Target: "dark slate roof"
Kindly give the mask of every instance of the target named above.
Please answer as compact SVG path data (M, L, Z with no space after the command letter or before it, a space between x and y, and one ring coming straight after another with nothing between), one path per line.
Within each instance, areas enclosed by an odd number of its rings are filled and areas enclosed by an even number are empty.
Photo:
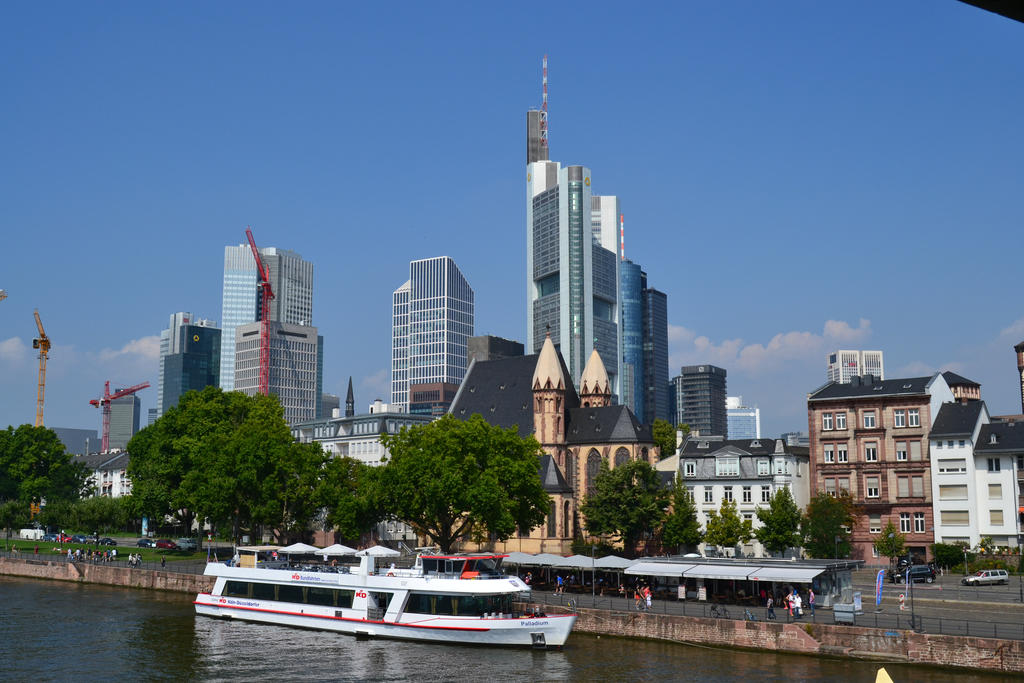
M957 374L950 371L945 371L941 373L948 385L952 386L955 385L965 385L975 387L980 387L980 384Z
M776 439L772 438L731 440L726 440L719 437L694 437L690 436L683 444L680 451L682 457L735 454L736 455L773 455L776 451ZM795 455L807 455L809 451L808 447L785 446L785 441L782 441L783 452Z
M540 459L540 478L545 491L549 493L572 493L571 489L561 473L557 465L549 454L545 454Z
M849 383L830 382L809 395L808 401L866 397L871 396L920 395L927 393L927 386L934 376L909 378L901 378L880 380L871 376L866 376L862 378L856 378Z
M520 436L525 437L533 434L534 425L532 405L533 397L531 384L539 354L486 361L473 361L458 391L449 411L456 418L465 420L474 414L479 414L490 424L506 428L517 427ZM566 395L567 408L579 407L579 398L572 383L567 380ZM569 373L559 353L558 355L564 377L569 378Z
M130 458L129 453L123 452L114 454L108 453L72 456L71 461L74 463L80 463L90 470L118 470L127 468Z
M652 443L652 432L649 426L641 424L626 406L616 405L617 406L576 408L568 411L566 427L566 444L638 442L645 443Z
M929 434L934 437L941 436L968 436L972 435L984 405L983 401L970 401L966 403L946 403L942 404Z
M1024 422L1007 421L1005 422L994 422L982 426L975 449L975 453L982 453L1011 452L1024 453ZM995 443L993 443L993 436L995 436Z

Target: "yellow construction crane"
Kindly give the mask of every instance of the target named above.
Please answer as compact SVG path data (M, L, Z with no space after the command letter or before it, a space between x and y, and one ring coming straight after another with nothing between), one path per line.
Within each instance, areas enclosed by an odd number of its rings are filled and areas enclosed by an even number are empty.
M43 426L43 412L45 389L46 364L51 343L45 332L37 308L34 312L35 321L39 332L39 337L33 339L33 348L39 349L39 368L37 402L35 426Z
M0 301L1 301L7 298L7 294L5 289L0 289Z

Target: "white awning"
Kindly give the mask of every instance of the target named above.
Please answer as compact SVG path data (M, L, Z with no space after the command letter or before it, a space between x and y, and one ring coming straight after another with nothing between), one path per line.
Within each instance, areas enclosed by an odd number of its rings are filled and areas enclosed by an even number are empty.
M757 568L749 566L737 566L706 564L694 565L684 573L687 578L717 579L734 580L745 580Z
M663 562L645 562L641 561L631 565L624 570L625 574L633 575L650 576L673 577L679 578L689 569L693 568L696 565L690 564L686 564Z
M799 583L811 583L814 578L826 570L821 567L761 567L750 575L750 580L761 581L769 581Z
M595 562L595 567L599 569L623 569L635 563L636 561L612 555L610 555L597 559Z

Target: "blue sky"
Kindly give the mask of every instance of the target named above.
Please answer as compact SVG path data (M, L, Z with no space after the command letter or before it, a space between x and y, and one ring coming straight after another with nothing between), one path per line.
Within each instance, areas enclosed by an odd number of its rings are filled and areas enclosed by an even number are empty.
M104 386L152 382L140 395L145 409L156 405L157 339L170 314L183 309L220 321L223 246L243 243L250 224L260 245L293 249L315 264L314 321L326 340L325 390L342 394L351 374L358 406L388 396L390 293L407 279L409 260L447 254L456 261L476 291L477 332L523 340L525 333L525 111L540 104L540 57L549 53L551 158L592 168L594 193L619 195L626 215L626 255L646 268L651 285L668 293L672 375L685 363L714 363L727 368L729 392L760 406L765 435L806 428L806 394L822 383L829 348L882 348L888 376L917 376L949 368L978 381L993 413L1020 412L1013 344L1024 340L1024 311L1019 303L1024 91L1024 26L953 0L853 3L790 2L529 4L456 3L8 3L0 11L1 254L0 285L10 296L0 304L0 425L33 421L36 389L32 309L38 307L52 341L45 408L47 425L99 429L99 414L88 403Z

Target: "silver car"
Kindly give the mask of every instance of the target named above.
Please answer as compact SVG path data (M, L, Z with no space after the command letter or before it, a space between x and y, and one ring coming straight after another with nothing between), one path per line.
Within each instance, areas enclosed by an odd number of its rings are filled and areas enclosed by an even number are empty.
M188 538L179 538L174 541L178 548L182 550L191 552L196 551L198 547L197 543L194 539Z
M1004 585L1008 583L1008 571L999 569L991 569L987 570L980 570L975 574L964 578L960 581L964 585L985 585L1002 584Z

